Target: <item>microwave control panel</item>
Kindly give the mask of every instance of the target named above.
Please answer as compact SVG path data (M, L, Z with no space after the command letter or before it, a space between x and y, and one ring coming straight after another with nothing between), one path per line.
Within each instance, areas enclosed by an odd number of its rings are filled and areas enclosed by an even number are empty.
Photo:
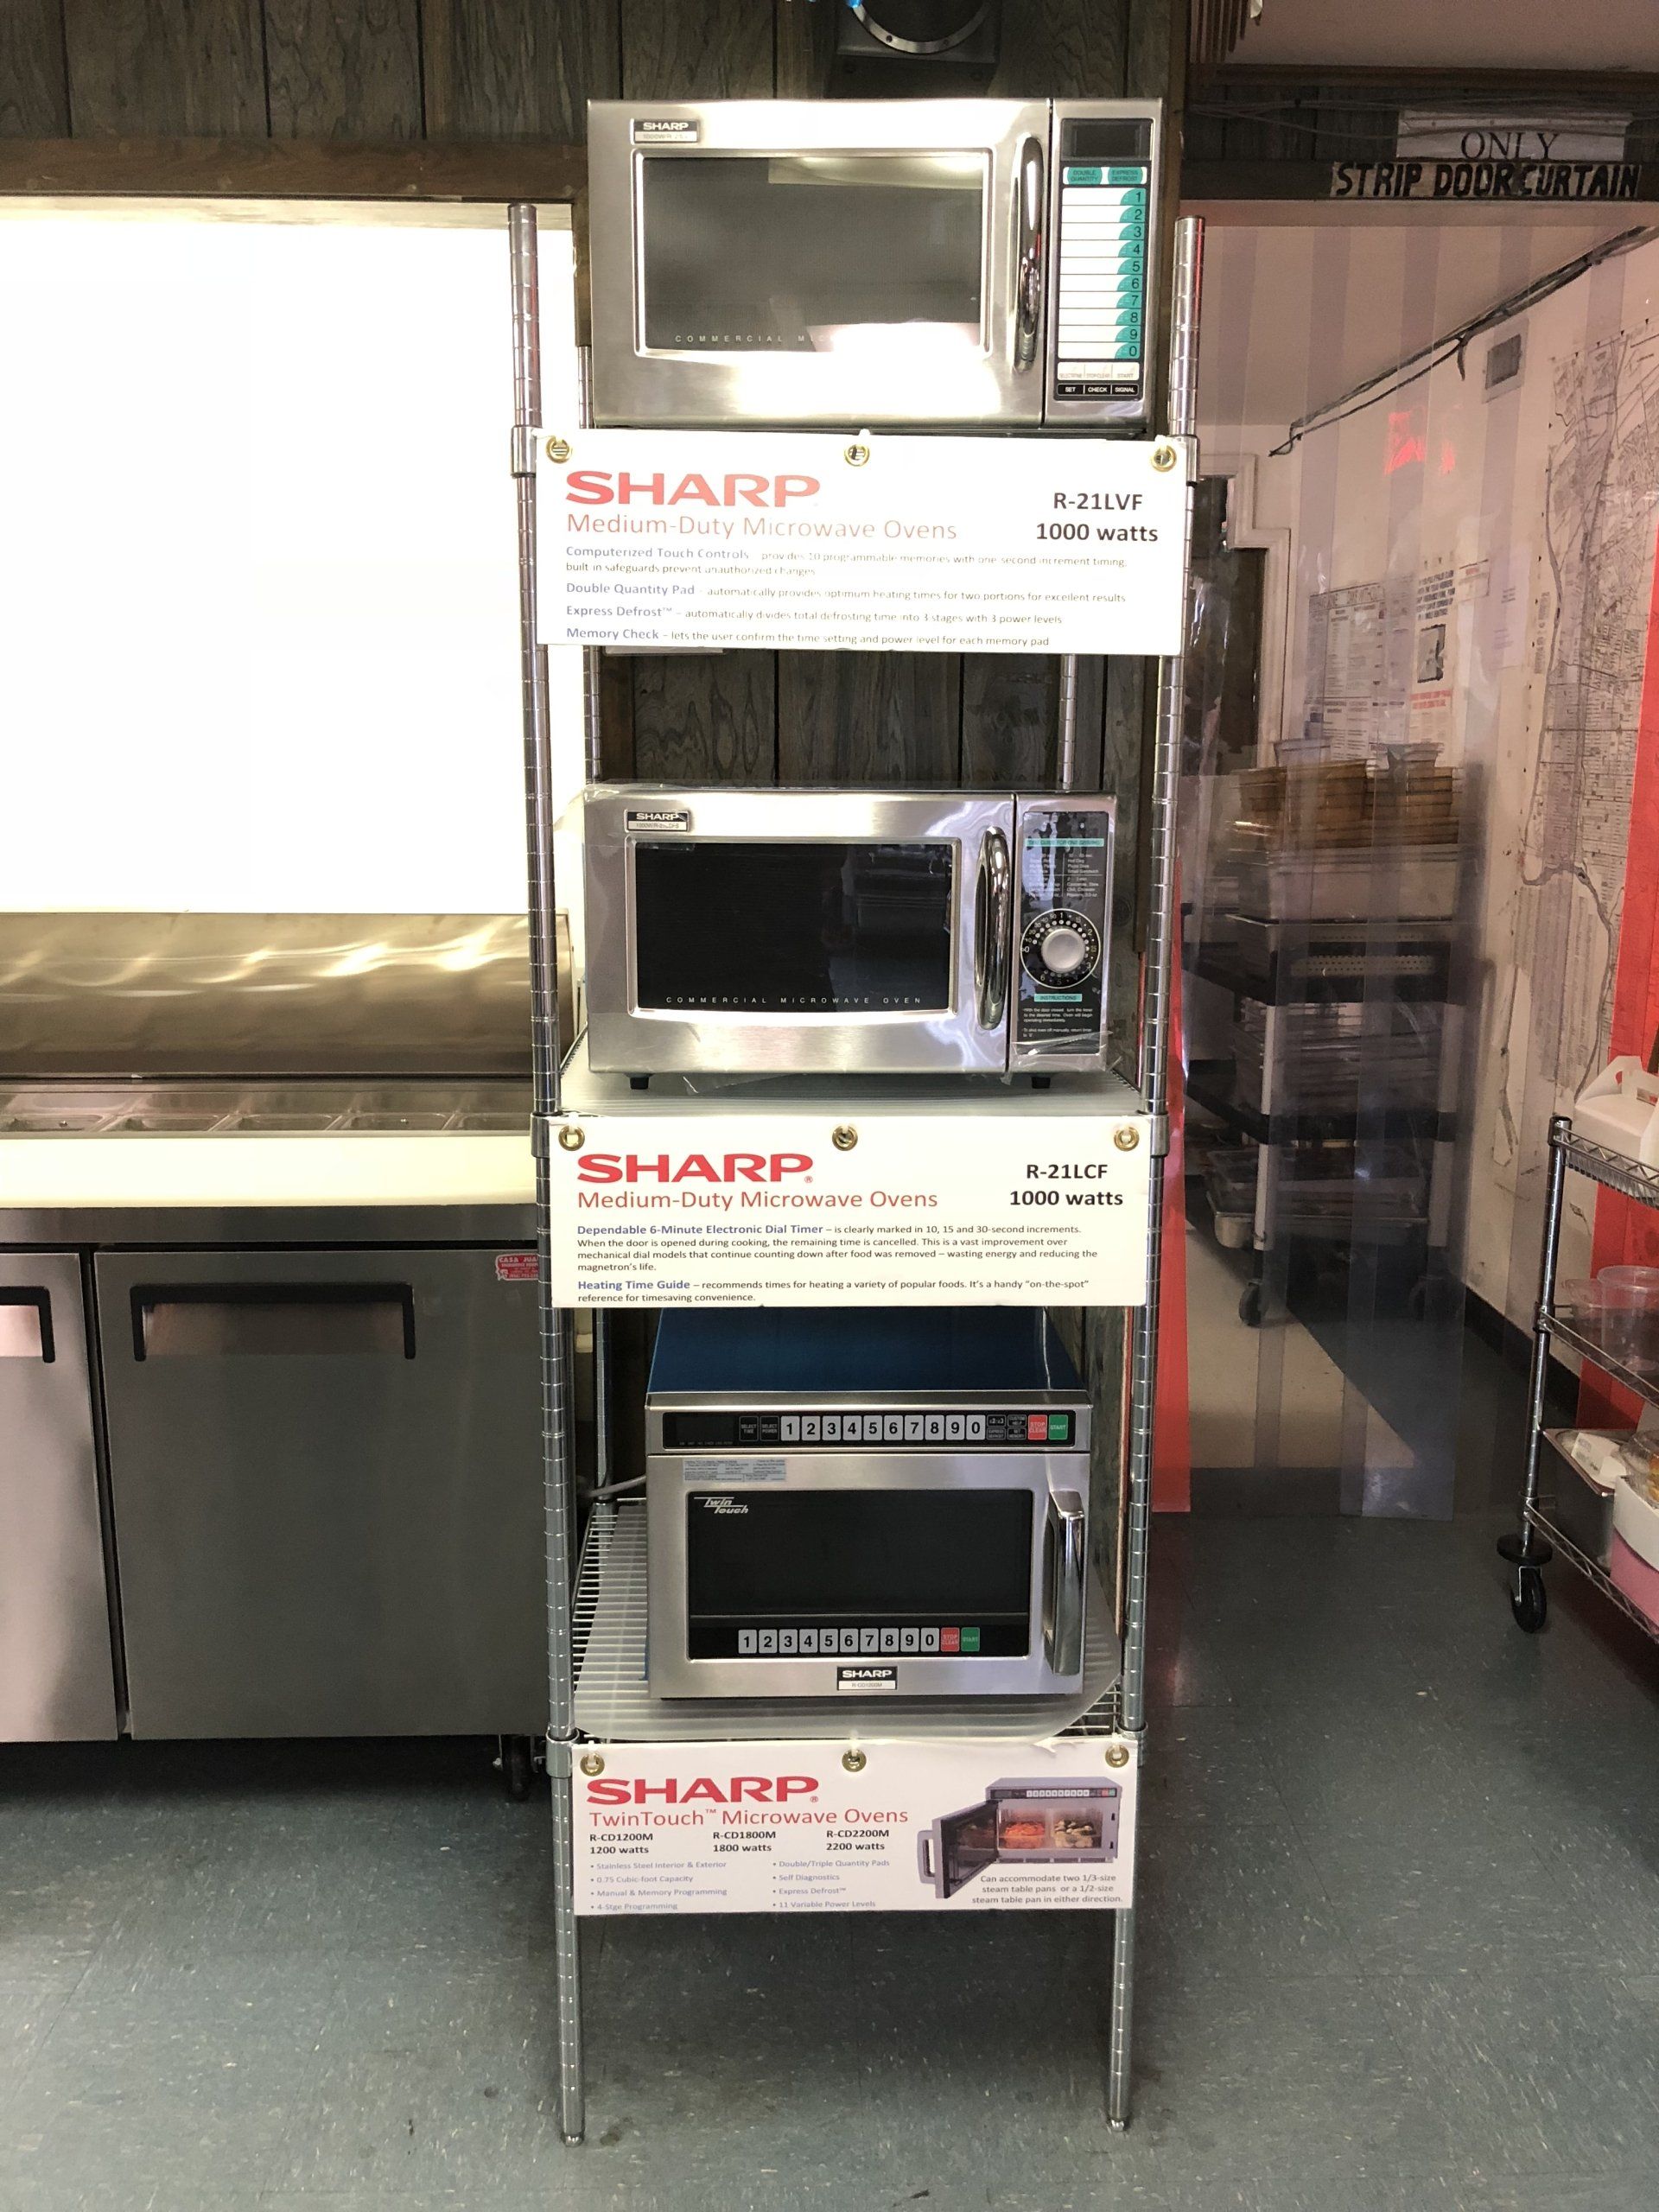
M1056 108L1050 202L1049 420L1059 423L1071 417L1119 423L1128 430L1143 428L1147 416L1153 224L1156 202L1156 109L1099 105L1091 111L1065 102Z
M1106 995L1112 880L1114 802L1102 800L1022 804L1019 813L1011 1068L1022 1069L1099 1067L1105 1058Z
M1077 1416L1070 1409L1040 1410L801 1411L667 1411L662 1415L664 1447L668 1451L727 1450L772 1446L879 1445L885 1449L937 1450L942 1446L971 1445L999 1448L1073 1446L1078 1440Z

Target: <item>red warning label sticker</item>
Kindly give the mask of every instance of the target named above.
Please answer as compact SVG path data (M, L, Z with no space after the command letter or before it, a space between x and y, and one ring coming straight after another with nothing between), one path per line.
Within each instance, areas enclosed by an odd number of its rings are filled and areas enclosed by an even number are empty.
M534 1252L510 1252L497 1255L494 1264L495 1278L501 1283L535 1281L538 1275L537 1256Z

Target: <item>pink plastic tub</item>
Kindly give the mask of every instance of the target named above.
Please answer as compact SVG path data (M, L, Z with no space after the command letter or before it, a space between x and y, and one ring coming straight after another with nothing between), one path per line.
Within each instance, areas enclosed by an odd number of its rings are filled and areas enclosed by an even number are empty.
M1656 1624L1659 1624L1659 1569L1647 1564L1616 1531L1612 1537L1609 1559L1609 1575L1615 1586Z

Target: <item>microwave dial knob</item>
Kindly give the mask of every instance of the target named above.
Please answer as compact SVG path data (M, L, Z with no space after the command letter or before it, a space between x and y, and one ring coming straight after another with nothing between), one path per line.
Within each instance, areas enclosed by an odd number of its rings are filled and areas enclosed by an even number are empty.
M1048 932L1042 945L1043 962L1051 974L1065 977L1075 975L1089 963L1090 948L1081 932L1069 924L1060 923Z
M1100 959L1100 934L1085 916L1058 908L1039 917L1026 931L1021 955L1027 972L1036 982L1081 981L1094 971Z

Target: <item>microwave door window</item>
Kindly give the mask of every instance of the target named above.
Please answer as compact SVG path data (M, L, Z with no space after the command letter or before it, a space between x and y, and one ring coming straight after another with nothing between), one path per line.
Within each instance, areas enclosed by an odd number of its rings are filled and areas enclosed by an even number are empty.
M987 1866L996 1862L998 1856L997 1818L995 1809L989 1801L940 1819L935 1823L937 1862L936 1894L946 1899L965 1887Z
M954 847L948 842L899 845L681 840L638 842L633 848L636 1005L643 1011L744 1014L921 1015L950 1011L953 969Z
M939 1632L931 1649L992 1657L1023 1656L1030 1650L1030 1568L1033 1500L1030 1490L773 1490L757 1487L743 1491L695 1491L686 1497L688 1656L695 1659L739 1656L757 1648L739 1639L749 1632L785 1628L906 1633ZM897 1648L914 1652L924 1646L901 1642Z
M643 338L647 351L716 354L890 351L898 326L928 332L927 342L958 357L982 350L984 208L989 164L985 153L898 153L643 156Z

